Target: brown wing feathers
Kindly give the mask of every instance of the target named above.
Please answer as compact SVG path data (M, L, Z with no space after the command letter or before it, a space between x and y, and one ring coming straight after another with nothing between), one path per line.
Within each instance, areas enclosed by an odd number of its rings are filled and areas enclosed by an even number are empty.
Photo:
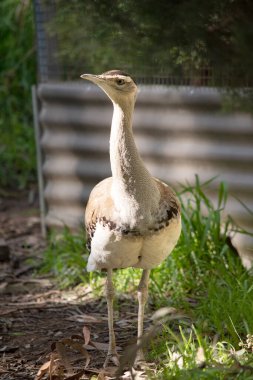
M168 226L171 220L176 217L180 211L180 206L174 193L171 189L160 181L156 179L155 180L160 191L161 197L161 207L167 206L161 213L161 217L154 220L154 224L151 226L147 226L146 232L141 231L136 228L131 228L127 225L118 225L113 219L112 213L114 206L112 198L108 195L112 180L111 178L107 178L107 179L99 183L92 191L86 210L85 224L87 235L87 248L90 252L91 245L91 241L94 235L96 228L96 224L99 223L105 227L106 225L110 230L114 230L118 234L127 237L133 237L152 234Z

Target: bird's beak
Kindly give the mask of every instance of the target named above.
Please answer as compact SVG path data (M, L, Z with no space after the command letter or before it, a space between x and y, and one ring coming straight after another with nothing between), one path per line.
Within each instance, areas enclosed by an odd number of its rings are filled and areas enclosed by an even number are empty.
M100 76L91 74L82 74L80 77L83 79L88 80L96 84L98 84L102 82L103 80Z
M111 98L110 93L110 86L108 86L107 80L103 76L90 74L82 74L80 77L83 79L89 80L90 81L99 87Z

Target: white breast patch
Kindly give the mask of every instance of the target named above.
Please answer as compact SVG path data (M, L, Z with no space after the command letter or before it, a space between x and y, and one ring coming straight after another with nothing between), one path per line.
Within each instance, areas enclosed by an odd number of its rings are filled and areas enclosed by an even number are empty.
M138 261L138 256L142 246L143 238L139 236L135 237L125 237L117 233L109 228L108 226L104 226L97 221L95 232L93 237L91 241L91 251L88 262L87 267L87 271L92 271L107 268L122 268L131 267L136 265Z

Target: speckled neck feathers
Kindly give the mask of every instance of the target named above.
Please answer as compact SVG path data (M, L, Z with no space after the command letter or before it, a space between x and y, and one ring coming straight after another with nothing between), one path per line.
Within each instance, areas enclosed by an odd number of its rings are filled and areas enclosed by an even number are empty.
M137 223L140 224L142 220L145 223L152 219L152 212L158 208L160 197L157 187L148 171L145 167L136 147L132 131L132 119L134 107L134 103L126 104L122 106L114 103L114 110L111 129L110 146L110 157L113 181L112 192L112 196L123 223L128 223L133 226Z

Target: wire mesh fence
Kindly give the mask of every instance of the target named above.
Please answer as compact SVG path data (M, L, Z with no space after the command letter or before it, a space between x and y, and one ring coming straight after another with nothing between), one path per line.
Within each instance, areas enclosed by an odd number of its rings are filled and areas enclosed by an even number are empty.
M114 68L124 69L132 74L140 84L148 84L181 85L187 86L252 87L253 79L242 69L239 75L234 66L227 63L223 66L212 63L204 58L199 58L202 47L197 51L179 51L175 52L176 48L166 44L162 28L151 16L147 23L144 18L138 17L138 9L137 5L124 9L124 1L112 1L110 10L107 1L100 2L87 0L72 0L68 1L62 0L34 0L34 7L36 24L37 42L38 75L41 82L72 80L77 80L84 71L98 73ZM160 33L156 39L150 35L160 28ZM143 29L142 22L146 28Z

